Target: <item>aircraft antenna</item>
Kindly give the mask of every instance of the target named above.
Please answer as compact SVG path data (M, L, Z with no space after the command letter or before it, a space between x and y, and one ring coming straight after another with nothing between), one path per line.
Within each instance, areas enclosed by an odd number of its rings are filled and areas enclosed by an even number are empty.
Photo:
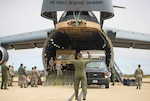
M117 8L127 9L125 8L127 7L119 6L113 5L115 6L112 7Z

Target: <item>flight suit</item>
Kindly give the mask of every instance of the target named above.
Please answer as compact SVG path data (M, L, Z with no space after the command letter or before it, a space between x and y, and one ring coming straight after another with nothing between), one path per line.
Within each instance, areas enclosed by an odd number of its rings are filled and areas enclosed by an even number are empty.
M70 55L70 62L74 65L75 69L75 77L74 84L75 96L77 99L78 95L79 84L81 80L81 85L83 93L83 98L86 98L87 90L87 81L86 72L85 67L86 69L86 64L90 62L91 60L91 55L88 56L89 59L83 60L76 60L73 58L73 54L71 57Z
M3 64L1 65L2 79L1 88L2 90L4 86L4 89L7 89L8 77L8 69L7 65Z
M143 73L142 69L138 68L135 70L135 71L134 75L136 80L137 90L139 88L140 90L142 83L142 79Z

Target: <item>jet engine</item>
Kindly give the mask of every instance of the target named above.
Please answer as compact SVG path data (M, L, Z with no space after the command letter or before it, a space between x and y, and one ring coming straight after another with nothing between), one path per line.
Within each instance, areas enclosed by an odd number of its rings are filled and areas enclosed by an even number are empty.
M9 55L8 57L8 53L6 49L0 46L0 66L4 61L8 61Z

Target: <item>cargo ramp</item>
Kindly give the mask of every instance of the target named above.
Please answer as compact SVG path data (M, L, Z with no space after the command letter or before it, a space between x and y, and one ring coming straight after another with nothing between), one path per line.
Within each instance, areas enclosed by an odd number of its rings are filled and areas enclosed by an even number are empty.
M48 75L47 74L47 78L45 82L45 85L65 85L63 86L68 85L73 85L74 83L74 71L67 70L63 70L65 71L62 71L62 76L57 76L57 71L53 72Z

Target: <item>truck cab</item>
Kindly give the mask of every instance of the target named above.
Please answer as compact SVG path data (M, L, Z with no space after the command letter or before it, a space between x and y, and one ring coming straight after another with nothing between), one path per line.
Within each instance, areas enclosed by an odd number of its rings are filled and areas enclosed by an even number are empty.
M71 64L69 60L70 56L71 54L72 56L72 53L76 50L57 50L56 52L56 56L55 63L57 63L57 61L60 61L62 65L64 71L65 70L69 70L74 71L74 67L73 64Z
M87 80L87 84L90 85L96 85L94 84L99 85L105 85L105 88L109 88L110 77L110 73L108 68L106 64L105 57L105 51L99 50L93 50L89 51L92 57L92 61L86 65L86 70ZM87 54L84 52L86 51L82 52L83 56L83 58L87 59L85 58L87 58Z

